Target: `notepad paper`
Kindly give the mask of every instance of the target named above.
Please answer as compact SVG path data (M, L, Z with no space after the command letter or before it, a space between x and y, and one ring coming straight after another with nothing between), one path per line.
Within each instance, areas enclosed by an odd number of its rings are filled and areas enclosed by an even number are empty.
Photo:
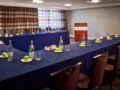
M4 44L3 41L0 41L0 44Z

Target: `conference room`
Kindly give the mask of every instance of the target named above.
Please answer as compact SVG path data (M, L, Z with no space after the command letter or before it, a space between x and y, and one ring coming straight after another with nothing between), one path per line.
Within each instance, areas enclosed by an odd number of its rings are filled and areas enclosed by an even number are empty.
M0 0L0 90L119 90L120 88L120 24L120 0L4 0Z

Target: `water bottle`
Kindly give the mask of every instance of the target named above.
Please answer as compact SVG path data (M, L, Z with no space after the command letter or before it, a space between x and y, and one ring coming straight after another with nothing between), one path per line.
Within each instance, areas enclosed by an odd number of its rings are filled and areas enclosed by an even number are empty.
M21 30L20 34L23 35L23 30Z
M85 42L85 36L83 32L82 37L82 42Z
M61 35L60 38L59 43L59 47L62 51L64 47L63 46L63 39Z
M5 37L8 37L9 35L6 31Z
M8 61L13 61L13 51L12 42L13 41L9 40L8 51Z
M34 59L35 53L34 49L33 40L31 40L31 43L29 49L29 57L33 59Z

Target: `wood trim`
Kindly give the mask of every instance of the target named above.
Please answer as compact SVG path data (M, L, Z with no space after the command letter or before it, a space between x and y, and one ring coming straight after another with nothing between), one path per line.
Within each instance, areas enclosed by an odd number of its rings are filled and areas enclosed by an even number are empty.
M78 27L87 27L88 26L87 23L75 23L75 25L73 26Z

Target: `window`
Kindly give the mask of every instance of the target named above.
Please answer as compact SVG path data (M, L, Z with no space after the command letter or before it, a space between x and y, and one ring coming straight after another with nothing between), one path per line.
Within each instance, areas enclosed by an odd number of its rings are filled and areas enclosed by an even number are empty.
M38 8L38 18L39 28L43 30L45 30L49 28L53 30L59 29L63 29L64 27L64 12L61 10L52 9L48 9Z

